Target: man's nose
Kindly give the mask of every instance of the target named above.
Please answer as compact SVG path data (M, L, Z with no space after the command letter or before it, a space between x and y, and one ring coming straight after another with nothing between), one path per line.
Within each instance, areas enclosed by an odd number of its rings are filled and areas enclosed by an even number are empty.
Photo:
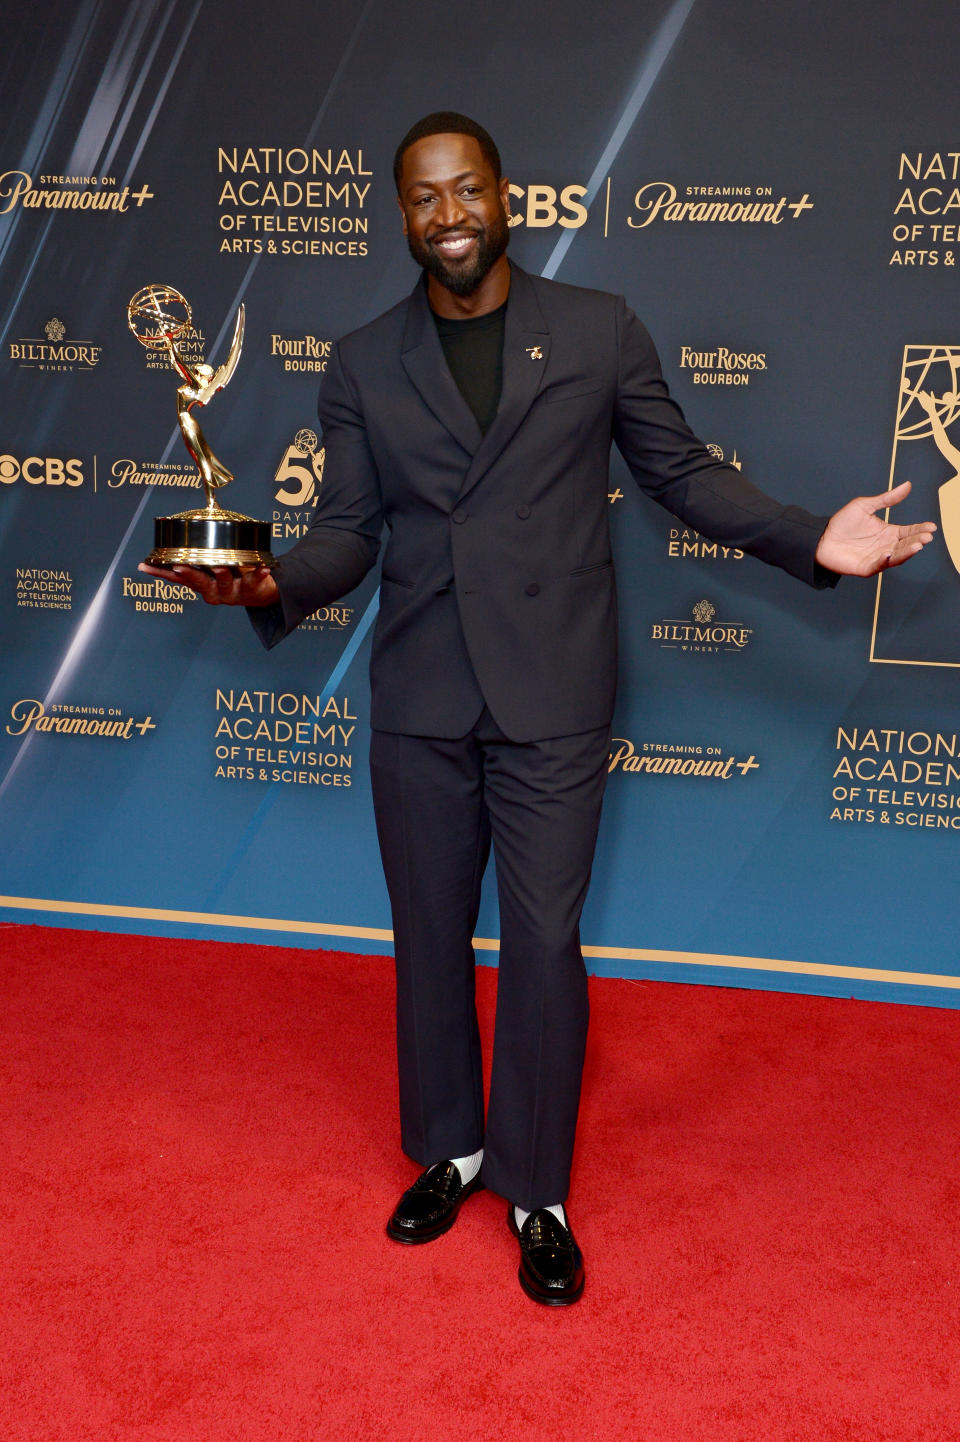
M464 208L456 193L449 193L441 197L440 223L446 229L461 223L465 214Z

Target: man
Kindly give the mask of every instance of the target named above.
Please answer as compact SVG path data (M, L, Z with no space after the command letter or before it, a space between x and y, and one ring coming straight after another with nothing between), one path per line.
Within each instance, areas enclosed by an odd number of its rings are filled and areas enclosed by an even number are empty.
M529 1296L548 1305L569 1305L583 1293L583 1262L565 1212L587 1024L587 991L577 928L589 880L605 777L616 677L616 603L608 529L608 464L613 438L642 488L702 534L770 561L818 587L901 563L932 538L932 523L901 527L879 521L876 510L904 499L909 487L851 502L829 520L773 501L707 453L667 394L652 341L621 298L533 278L507 261L509 188L491 137L467 116L441 111L416 124L397 148L395 171L404 235L424 275L409 299L340 342L321 387L319 406L326 449L325 479L310 532L269 572L175 571L211 604L245 604L265 644L273 645L314 610L352 589L375 562L384 521L389 529L371 666L373 795L395 930L401 1127L404 1150L426 1170L403 1195L386 1228L396 1242L426 1243L450 1228L463 1202L484 1183L508 1199L508 1222L520 1241L520 1282ZM489 1106L484 1116L471 941L491 840L495 854L501 923L498 1002Z

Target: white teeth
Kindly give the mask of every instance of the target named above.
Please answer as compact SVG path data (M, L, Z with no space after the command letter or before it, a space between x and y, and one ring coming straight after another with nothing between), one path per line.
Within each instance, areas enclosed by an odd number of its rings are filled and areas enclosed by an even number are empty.
M467 248L473 240L473 236L466 236L439 240L434 243L436 247L450 252L457 253Z

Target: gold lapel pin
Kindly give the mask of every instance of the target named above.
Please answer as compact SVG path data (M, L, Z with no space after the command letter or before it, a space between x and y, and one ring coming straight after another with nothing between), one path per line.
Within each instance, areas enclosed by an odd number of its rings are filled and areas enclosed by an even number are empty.
M531 360L538 361L543 359L543 353L540 345L529 348L526 348Z

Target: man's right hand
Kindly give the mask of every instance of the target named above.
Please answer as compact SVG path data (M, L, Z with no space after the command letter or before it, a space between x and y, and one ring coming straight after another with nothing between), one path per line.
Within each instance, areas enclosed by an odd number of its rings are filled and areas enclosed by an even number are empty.
M138 571L190 587L207 603L213 605L235 605L251 607L263 607L275 604L279 599L279 591L269 568L262 566L237 573L230 567L216 567L208 570L178 564L170 568L162 568L140 563Z

